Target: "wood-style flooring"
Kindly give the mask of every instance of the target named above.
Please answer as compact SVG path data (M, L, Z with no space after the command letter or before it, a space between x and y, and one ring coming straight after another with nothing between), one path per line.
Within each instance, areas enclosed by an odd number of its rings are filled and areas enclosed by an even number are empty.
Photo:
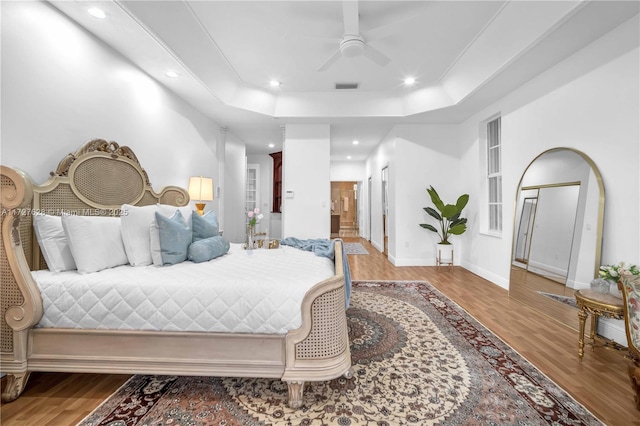
M346 241L362 242L370 255L349 255L353 280L410 280L427 281L457 303L536 366L587 408L607 425L617 426L640 425L640 412L635 409L630 383L626 373L628 362L620 352L604 348L586 349L584 359L580 361L577 355L577 334L575 330L509 297L507 291L459 267L395 267L367 241L358 238L342 237ZM62 373L33 373L22 396L12 403L3 403L0 412L1 424L5 426L22 425L74 425L82 419L120 386L129 377L124 375L73 374Z

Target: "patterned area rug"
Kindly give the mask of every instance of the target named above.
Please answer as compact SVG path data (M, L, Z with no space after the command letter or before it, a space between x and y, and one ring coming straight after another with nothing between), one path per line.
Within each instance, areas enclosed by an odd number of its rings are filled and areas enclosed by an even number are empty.
M368 252L361 243L355 243L345 242L343 246L347 254L369 254Z
M278 380L230 378L155 376L134 376L113 395L83 421L80 425L330 425L366 425L389 426L410 424L427 425L478 425L482 424L537 425L603 425L566 393L453 302L425 282L379 282L355 282L348 317L355 376L351 379L341 378L326 382L311 383L305 388L303 409L292 410L287 407L287 386Z
M538 293L544 296L548 297L552 299L570 306L577 309L578 308L576 302L575 297L564 296L546 292L538 291Z

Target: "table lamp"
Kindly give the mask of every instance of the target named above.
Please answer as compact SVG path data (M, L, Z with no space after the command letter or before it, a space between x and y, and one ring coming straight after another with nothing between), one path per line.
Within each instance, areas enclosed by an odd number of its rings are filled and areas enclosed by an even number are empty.
M203 215L205 206L204 201L213 201L213 179L200 176L201 177L190 177L188 190L191 200L196 201L196 209L198 214Z

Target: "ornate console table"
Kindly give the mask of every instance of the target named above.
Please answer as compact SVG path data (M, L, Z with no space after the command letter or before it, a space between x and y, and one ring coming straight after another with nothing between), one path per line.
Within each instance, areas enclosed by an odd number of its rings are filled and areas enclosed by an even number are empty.
M595 345L595 338L597 326L597 321L599 317L619 319L624 319L623 303L622 299L617 298L609 294L604 294L591 290L583 289L575 292L575 297L579 310L578 314L579 318L579 343L578 354L581 360L584 354L584 335L587 316L591 313L591 320L590 341L593 349Z

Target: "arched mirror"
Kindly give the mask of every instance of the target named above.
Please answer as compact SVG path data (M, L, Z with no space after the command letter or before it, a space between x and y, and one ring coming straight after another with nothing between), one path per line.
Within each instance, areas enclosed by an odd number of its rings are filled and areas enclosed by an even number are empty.
M589 287L591 280L596 276L600 263L604 206L604 189L600 173L591 159L582 152L568 148L555 148L542 153L530 163L521 178L516 196L515 205L509 296L522 302L560 321L573 328L578 329L578 317L573 294L575 290Z

